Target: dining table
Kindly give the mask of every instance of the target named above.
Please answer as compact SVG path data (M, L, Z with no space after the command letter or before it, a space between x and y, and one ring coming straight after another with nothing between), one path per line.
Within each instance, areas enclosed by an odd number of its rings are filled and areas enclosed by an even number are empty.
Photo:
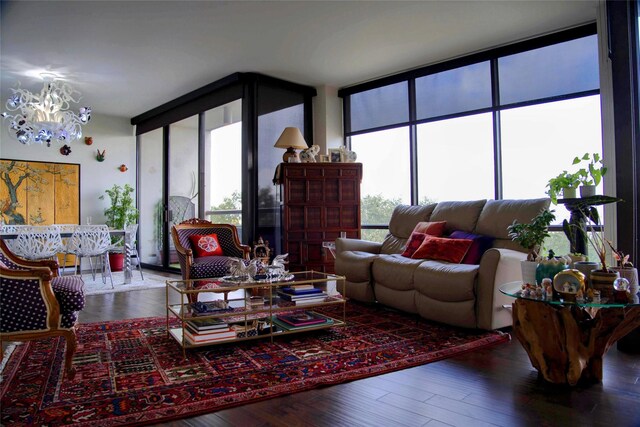
M133 270L131 260L131 252L132 246L131 235L124 229L109 229L109 232L112 237L123 237L123 242L122 251L124 255L123 274L124 272L124 284L132 284L132 272ZM7 240L15 239L18 237L18 233L12 232L0 232L0 238ZM61 238L70 238L73 234L73 230L69 228L66 223L65 226L60 233Z

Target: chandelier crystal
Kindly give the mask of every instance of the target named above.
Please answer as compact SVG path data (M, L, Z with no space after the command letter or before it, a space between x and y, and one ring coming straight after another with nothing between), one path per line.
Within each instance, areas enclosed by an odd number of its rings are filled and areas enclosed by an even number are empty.
M86 124L91 118L91 107L83 107L76 113L69 110L71 103L78 103L80 96L80 92L73 89L69 84L46 77L44 85L39 95L33 94L27 90L20 87L19 81L17 87L11 89L13 93L6 102L6 109L10 112L3 112L2 117L9 121L9 133L17 139L22 144L29 145L34 143L41 144L46 143L49 147L52 141L69 142L82 138L82 125Z

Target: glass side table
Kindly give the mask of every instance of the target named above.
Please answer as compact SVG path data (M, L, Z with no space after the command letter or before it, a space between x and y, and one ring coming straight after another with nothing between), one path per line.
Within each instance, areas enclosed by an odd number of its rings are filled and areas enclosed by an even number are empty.
M609 304L585 302L578 303L552 299L539 299L523 296L521 291L522 281L505 283L499 288L501 293L515 298L513 305L513 332L528 354L532 364L543 378L551 383L575 385L579 382L602 382L603 356L615 342L640 326L640 306L637 294L632 302L614 302Z

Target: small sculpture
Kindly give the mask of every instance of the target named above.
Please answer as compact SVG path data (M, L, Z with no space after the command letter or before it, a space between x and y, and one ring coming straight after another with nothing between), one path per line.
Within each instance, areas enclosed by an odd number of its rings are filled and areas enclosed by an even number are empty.
M351 163L355 162L357 158L357 154L353 151L347 149L346 146L342 146L338 149L342 152L342 157L346 163Z
M63 145L60 149L60 153L63 155L68 156L71 152L71 148L67 145Z
M319 146L314 144L310 147L302 151L299 156L302 163L313 163L317 162L316 157L319 153L320 152L320 148Z
M106 149L102 151L102 154L99 149L98 151L97 149L97 154L96 159L98 162L102 162L106 159L105 158Z
M128 169L126 165L125 164L121 164L119 168L120 171L122 172L126 172Z
M253 278L257 273L259 268L257 264L262 262L258 259L254 259L249 262L246 266L244 260L240 258L232 258L230 262L229 272L232 276L237 277L244 277Z
M90 146L91 145L93 144L93 141L92 137L85 137L85 144Z
M271 267L275 268L279 268L283 270L284 272L285 268L285 264L289 262L285 260L288 256L288 253L280 255L277 255L272 262Z

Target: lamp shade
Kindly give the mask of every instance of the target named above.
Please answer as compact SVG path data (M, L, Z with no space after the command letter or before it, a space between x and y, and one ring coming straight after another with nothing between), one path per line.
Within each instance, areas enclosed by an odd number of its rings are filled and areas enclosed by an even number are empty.
M274 147L286 149L292 148L295 149L304 149L309 148L303 136L300 131L297 127L286 127L276 142Z

